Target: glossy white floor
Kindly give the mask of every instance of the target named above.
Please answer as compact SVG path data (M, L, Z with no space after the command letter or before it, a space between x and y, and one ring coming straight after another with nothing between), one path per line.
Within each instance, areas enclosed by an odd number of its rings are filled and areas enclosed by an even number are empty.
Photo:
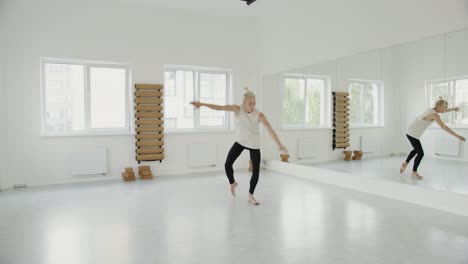
M393 181L398 181L404 183L411 184L423 187L449 191L464 194L468 194L468 163L464 162L429 158L424 158L418 170L419 173L424 176L424 180L418 181L411 177L413 161L409 164L404 174L400 175L399 170L406 157L400 156L388 156L384 157L377 157L365 158L360 161L343 161L345 160L317 163L310 163L306 165L338 171L350 173L353 177L366 176L375 177L386 180Z
M238 173L239 188L238 197L234 199L228 192L227 180L223 174L160 177L152 181L128 183L118 182L104 182L21 189L0 192L0 263L10 264L23 263L39 264L108 263L118 264L171 263L345 263L391 264L398 263L424 264L437 263L468 263L468 218L379 197L321 184L312 181L266 171L262 172L256 196L263 203L257 207L247 203L246 198L249 179L246 172Z

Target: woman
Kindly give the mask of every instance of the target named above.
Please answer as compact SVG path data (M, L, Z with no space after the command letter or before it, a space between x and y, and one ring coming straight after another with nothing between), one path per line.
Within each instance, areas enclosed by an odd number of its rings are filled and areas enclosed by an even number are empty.
M245 87L246 91L244 94L243 103L242 105L223 105L225 106L195 102L191 102L192 105L197 108L204 106L215 110L230 111L235 113L237 125L237 141L234 143L229 152L225 164L225 169L230 185L230 190L233 196L235 196L235 190L238 185L234 178L233 165L235 161L245 149L249 150L253 168L249 192L248 201L255 205L259 205L259 202L253 196L259 177L260 164L261 160L260 145L260 138L259 123L262 123L277 144L281 152L287 153L286 149L282 144L264 114L260 112L255 108L256 102L256 95Z
M406 160L402 165L400 169L400 173L404 172L409 162L416 156L413 167L412 176L417 177L415 178L422 181L423 177L417 173L417 171L424 154L421 143L419 139L427 128L435 121L441 128L457 138L462 141L466 141L464 137L459 135L452 130L444 124L439 115L439 113L443 113L453 111L458 111L459 107L447 109L448 103L440 96L439 99L436 103L434 108L429 108L421 115L415 120L411 123L407 130L407 134L406 135L412 146L413 150L409 154Z

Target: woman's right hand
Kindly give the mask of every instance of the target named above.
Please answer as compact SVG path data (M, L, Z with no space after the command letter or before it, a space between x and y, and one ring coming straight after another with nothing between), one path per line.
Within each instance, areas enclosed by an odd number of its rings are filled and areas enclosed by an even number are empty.
M458 135L457 138L462 141L465 142L466 139L462 136Z
M191 103L195 108L199 108L201 105L201 103L199 102L191 102Z

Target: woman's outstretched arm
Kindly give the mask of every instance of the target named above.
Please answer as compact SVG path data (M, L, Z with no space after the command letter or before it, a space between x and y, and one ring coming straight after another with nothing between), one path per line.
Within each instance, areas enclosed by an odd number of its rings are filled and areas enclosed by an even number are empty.
M459 135L456 133L451 129L447 126L446 125L441 119L439 115L435 114L434 117L434 119L439 126L444 130L450 134L454 136L460 140L463 141L465 141L465 139L464 137Z
M285 153L289 153L288 152L284 145L283 146L280 140L276 133L271 126L269 122L263 113L260 113L259 118L260 121L265 127L271 136L277 144L280 151Z
M197 108L203 106L216 110L225 111L229 111L238 112L240 109L241 108L237 105L220 105L210 104L199 102L191 102L192 105Z
M456 108L450 108L446 110L446 112L455 111L459 111L459 107L454 107Z

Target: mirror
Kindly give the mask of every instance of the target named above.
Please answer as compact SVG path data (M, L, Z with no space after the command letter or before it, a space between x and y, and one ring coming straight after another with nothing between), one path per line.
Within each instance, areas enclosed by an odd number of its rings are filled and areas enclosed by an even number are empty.
M460 135L468 139L468 29L466 29L350 56L287 71L263 77L263 93L265 98L262 110L269 116L279 117L270 121L289 151L290 162L351 173L358 180L360 176L370 177L459 193L468 194L468 145L441 129L435 122L426 130L420 140L425 153L417 172L425 178L419 181L411 175L414 159L410 163L403 174L398 170L412 148L406 136L408 126L427 109L433 107L440 95L449 102L448 108L459 107L459 112L440 113L442 121ZM332 149L332 92L350 92L350 146L345 150L361 150L365 153L360 161L343 161L343 149ZM264 158L268 160L277 160L277 148L273 141L264 140Z

